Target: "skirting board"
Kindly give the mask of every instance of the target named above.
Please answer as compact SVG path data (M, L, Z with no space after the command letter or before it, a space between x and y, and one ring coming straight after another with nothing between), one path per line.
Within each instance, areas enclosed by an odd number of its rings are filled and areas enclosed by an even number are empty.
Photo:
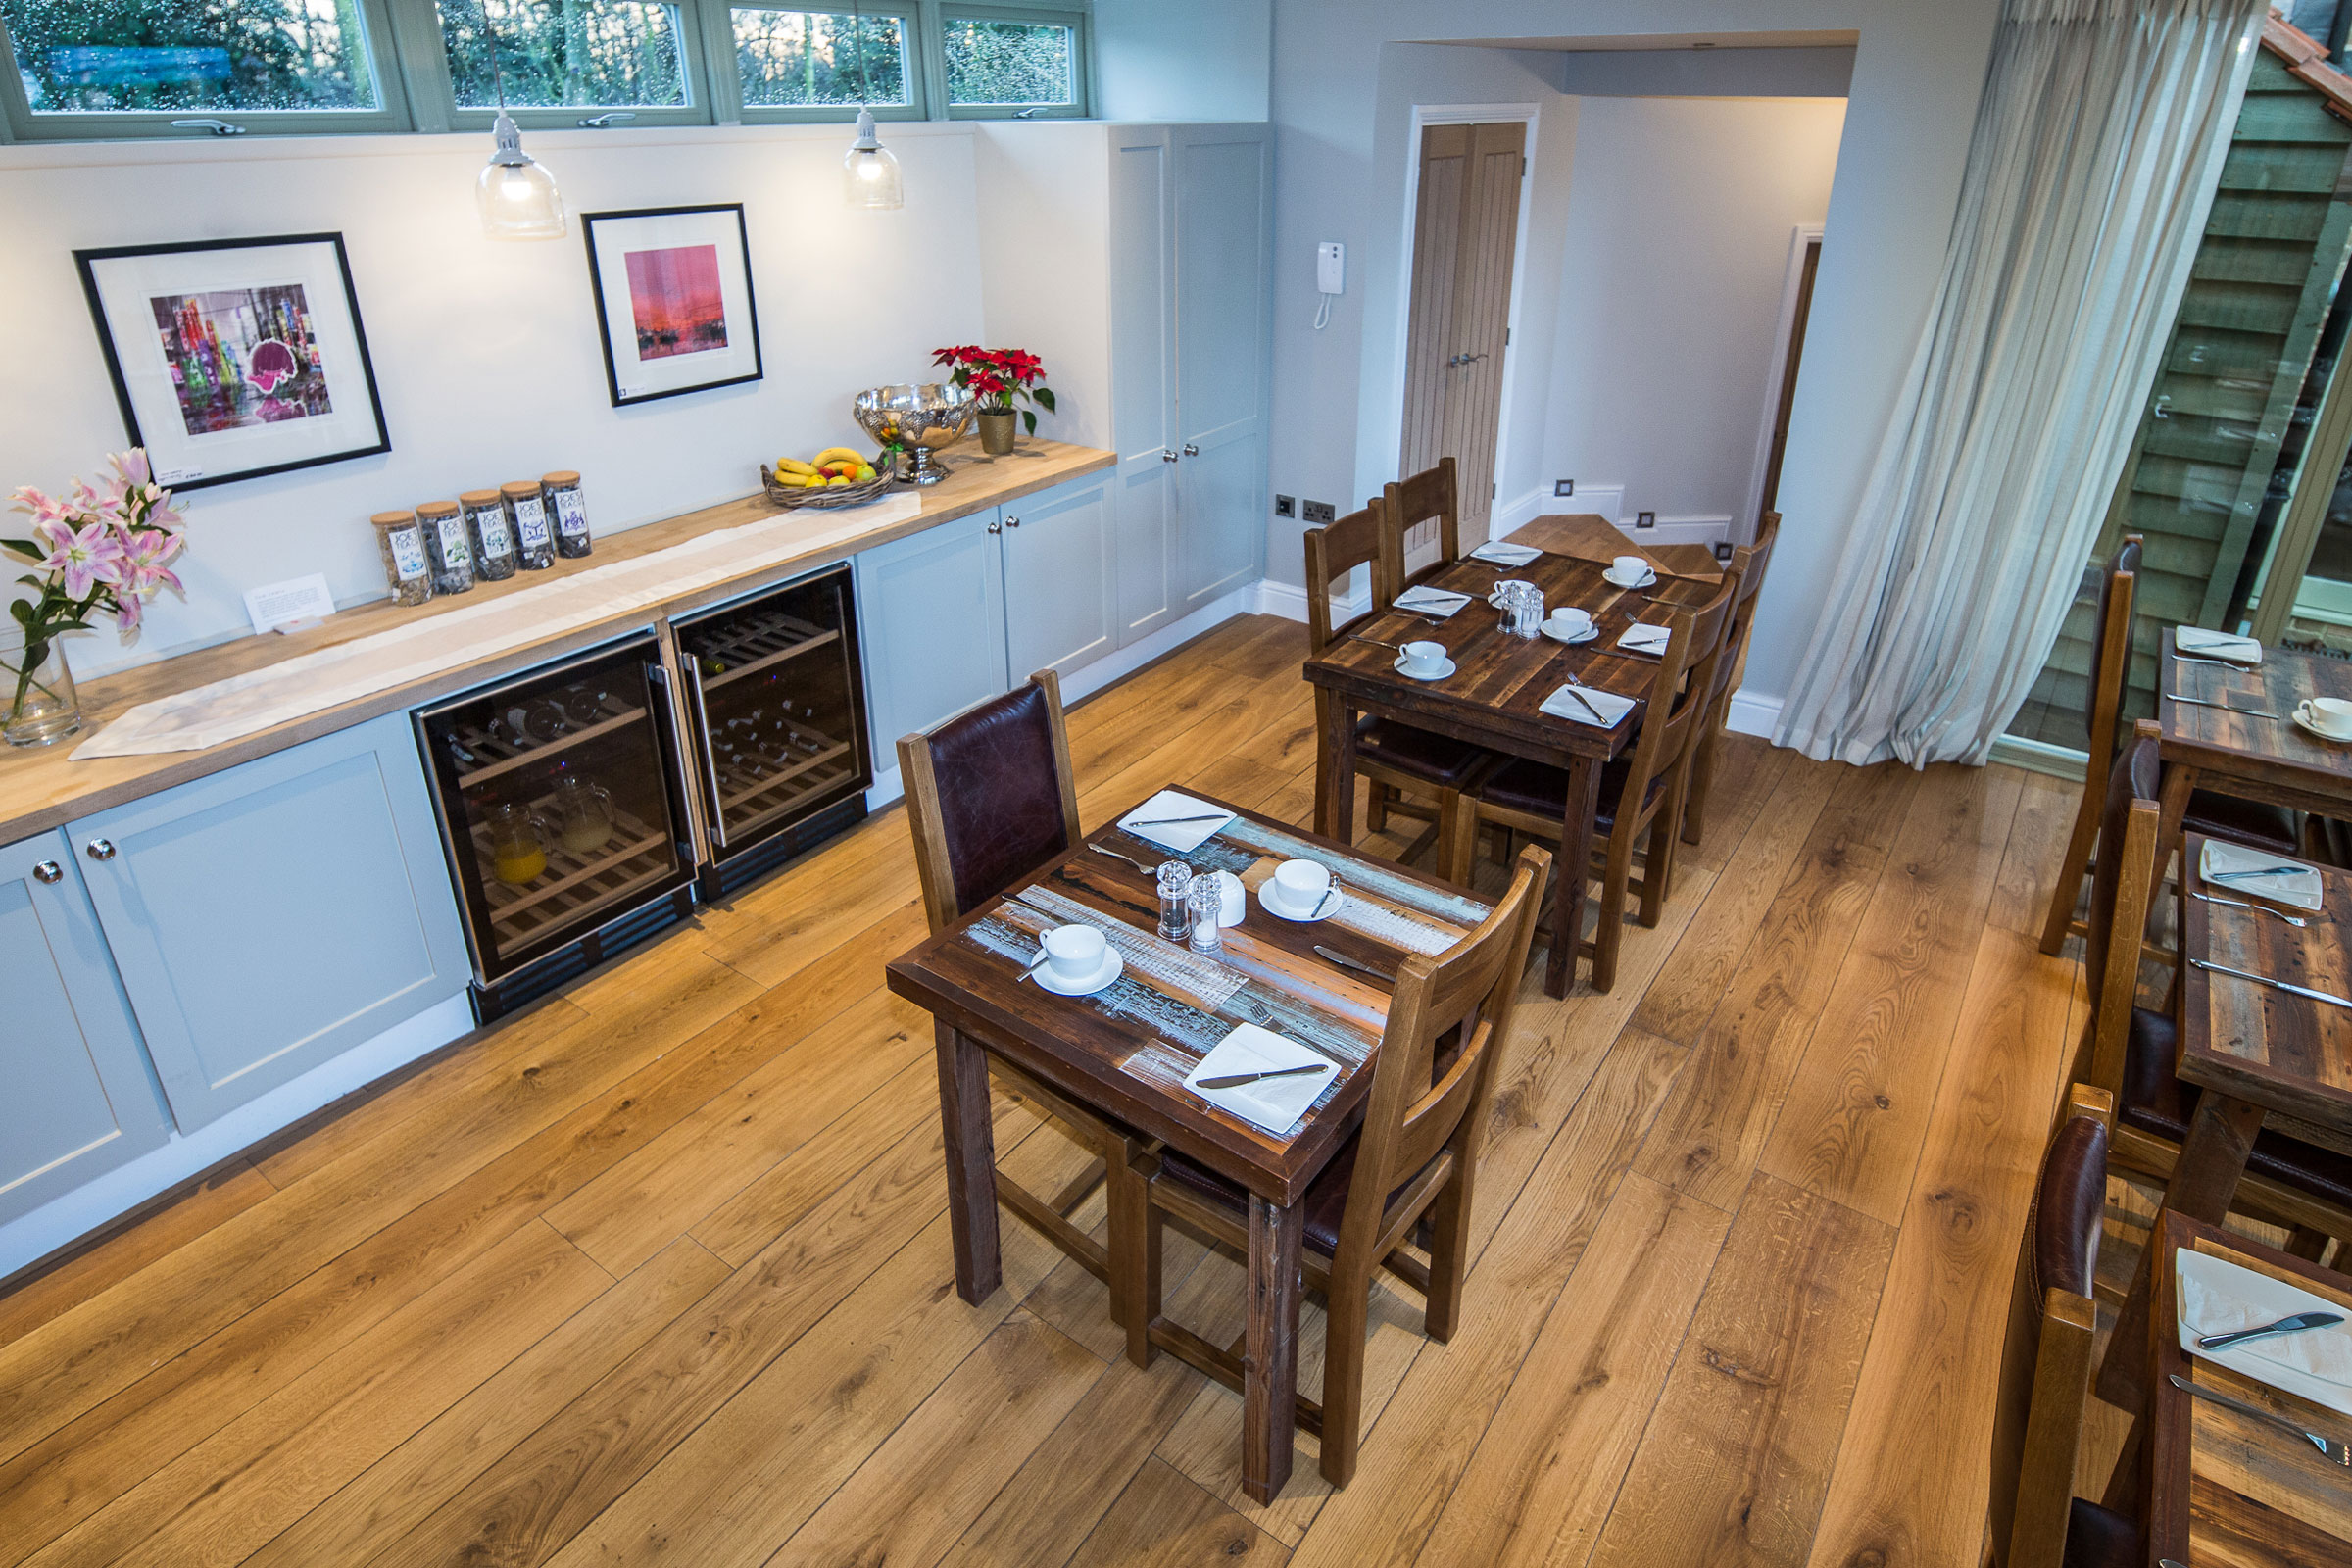
M1783 699L1759 694L1751 695L1743 689L1733 693L1728 706L1726 727L1733 732L1770 739L1778 726L1783 707Z

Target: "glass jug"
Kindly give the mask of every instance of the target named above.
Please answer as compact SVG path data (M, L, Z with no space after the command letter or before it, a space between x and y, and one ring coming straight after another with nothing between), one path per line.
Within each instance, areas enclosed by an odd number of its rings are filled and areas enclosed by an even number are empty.
M605 849L614 831L610 793L605 787L584 778L566 774L558 778L549 808L557 839L567 853L584 858Z
M518 887L538 878L547 868L547 847L544 822L526 806L501 802L484 808L483 819L490 841L493 873L500 881Z

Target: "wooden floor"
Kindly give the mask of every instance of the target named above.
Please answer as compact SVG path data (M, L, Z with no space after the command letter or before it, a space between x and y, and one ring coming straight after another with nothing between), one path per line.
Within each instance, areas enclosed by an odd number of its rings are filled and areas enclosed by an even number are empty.
M923 931L904 814L896 809L539 1008L466 1042L365 1103L284 1138L195 1194L0 1300L0 1564L1606 1564L1974 1565L1982 1536L1991 1392L2019 1231L2080 998L2075 962L2041 957L2033 941L2075 792L2017 770L1821 766L1742 739L1730 751L1705 846L1689 857L1661 927L1630 932L1615 993L1533 1001L1505 1051L1480 1191L1465 1326L1448 1346L1425 1342L1409 1289L1375 1302L1359 1475L1330 1494L1304 1441L1295 1480L1270 1508L1241 1497L1237 1398L1163 1355L1148 1374L1121 1360L1101 1286L1008 1219L1003 1289L977 1309L953 1293L929 1019L884 992L881 966ZM1302 823L1310 817L1311 713L1298 626L1244 618L1073 711L1071 740L1089 826L1173 778ZM1170 1309L1214 1339L1239 1325L1241 1268L1172 1237ZM1000 1153L1035 1184L1077 1166L1069 1145L999 1097ZM1301 1386L1320 1386L1321 1315L1310 1305Z

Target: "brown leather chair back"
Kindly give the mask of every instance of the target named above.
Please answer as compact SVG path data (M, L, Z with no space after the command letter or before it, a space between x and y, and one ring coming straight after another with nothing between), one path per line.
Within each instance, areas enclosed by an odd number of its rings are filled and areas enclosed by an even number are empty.
M1332 625L1332 584L1361 564L1370 566L1371 614L1386 611L1393 595L1382 545L1382 503L1377 498L1365 507L1331 523L1307 530L1303 536L1310 656L1321 653L1344 627Z
M1010 692L976 705L925 733L906 736L897 745L930 929L937 931L1080 841L1077 802L1056 675L1046 669Z
M2094 616L2090 646L2091 659L2084 698L2084 717L2094 770L2113 756L2122 697L2131 660L2132 618L2142 547L2141 535L2126 534L2111 559Z
M1451 456L1441 458L1435 466L1386 485L1383 496L1382 536L1394 592L1400 592L1409 585L1405 570L1405 536L1418 525L1434 520L1439 524L1440 558L1431 570L1458 560L1461 554L1455 460Z
M1783 518L1777 511L1764 513L1757 535L1753 543L1736 548L1724 576L1737 584L1729 624L1724 636L1724 653L1717 662L1710 688L1719 699L1735 680L1747 641L1757 603Z

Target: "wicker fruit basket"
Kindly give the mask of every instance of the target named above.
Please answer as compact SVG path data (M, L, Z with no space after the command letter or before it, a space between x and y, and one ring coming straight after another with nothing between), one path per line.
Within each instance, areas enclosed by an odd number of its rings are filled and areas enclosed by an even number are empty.
M833 509L861 505L879 498L893 486L895 465L878 467L875 479L844 485L799 488L783 486L776 482L771 468L762 464L760 470L763 489L770 500L784 509Z

